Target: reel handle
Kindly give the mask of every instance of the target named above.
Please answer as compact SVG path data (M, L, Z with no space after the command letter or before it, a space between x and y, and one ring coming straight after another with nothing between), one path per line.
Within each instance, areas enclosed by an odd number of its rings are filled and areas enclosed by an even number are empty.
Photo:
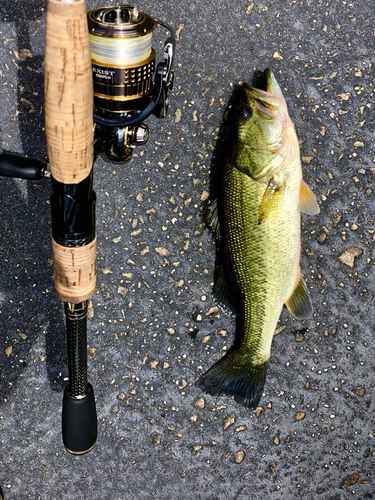
M47 166L46 164L40 161L32 159L4 153L5 154L0 154L0 176L10 177L31 180L38 180L44 177L48 177Z

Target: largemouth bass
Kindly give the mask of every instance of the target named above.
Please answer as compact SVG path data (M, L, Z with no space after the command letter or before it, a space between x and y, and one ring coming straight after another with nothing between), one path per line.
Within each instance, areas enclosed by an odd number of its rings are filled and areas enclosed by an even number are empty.
M200 377L197 384L202 390L213 395L232 395L236 401L249 407L256 407L262 395L270 354L273 335L284 304L297 319L304 319L312 316L312 306L300 268L301 240L300 236L301 218L300 213L317 214L319 209L315 196L303 180L297 135L288 113L287 105L280 88L271 70L265 69L267 90L263 91L244 83L240 89L240 96L235 111L234 134L226 158L223 162L218 197L210 206L209 222L219 241L223 264L217 273L214 293L218 299L230 305L239 313L237 333L234 343L225 356Z

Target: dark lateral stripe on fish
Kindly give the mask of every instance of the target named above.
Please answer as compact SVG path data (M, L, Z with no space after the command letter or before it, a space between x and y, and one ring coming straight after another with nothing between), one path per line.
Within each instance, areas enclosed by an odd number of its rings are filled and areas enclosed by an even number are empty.
M245 364L242 366L235 366L233 358L238 358L238 348L235 347L230 349L226 355L216 363L205 373L200 377L196 384L203 391L213 396L226 395L233 396L236 402L251 408L256 408L262 396L268 366L268 362L258 365Z

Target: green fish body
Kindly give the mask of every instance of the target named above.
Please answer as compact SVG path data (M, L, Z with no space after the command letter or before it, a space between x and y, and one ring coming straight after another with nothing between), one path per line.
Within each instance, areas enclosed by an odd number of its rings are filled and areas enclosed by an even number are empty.
M302 178L298 140L279 86L272 72L266 69L267 92L243 84L236 112L235 139L223 164L218 200L212 205L211 222L220 241L223 258L223 265L218 273L215 289L218 298L232 305L239 314L239 333L234 344L225 356L208 370L196 383L200 388L213 395L233 395L236 401L250 407L256 407L262 395L273 335L284 303L299 320L310 317L312 313L311 302L301 274L300 263L301 245L300 241L301 211L314 215L320 211L315 197Z

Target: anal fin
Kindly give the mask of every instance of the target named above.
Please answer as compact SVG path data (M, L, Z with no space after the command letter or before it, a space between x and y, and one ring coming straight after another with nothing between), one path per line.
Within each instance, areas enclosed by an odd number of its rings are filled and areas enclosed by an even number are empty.
M300 274L298 279L297 284L293 292L289 298L285 303L289 311L293 314L295 318L300 319L306 319L312 317L313 310L311 300L305 283L301 274Z
M238 315L238 309L236 306L236 299L233 293L230 289L225 278L224 271L224 267L222 263L218 269L216 274L213 292L214 296L217 300L222 309L226 312L231 312Z

